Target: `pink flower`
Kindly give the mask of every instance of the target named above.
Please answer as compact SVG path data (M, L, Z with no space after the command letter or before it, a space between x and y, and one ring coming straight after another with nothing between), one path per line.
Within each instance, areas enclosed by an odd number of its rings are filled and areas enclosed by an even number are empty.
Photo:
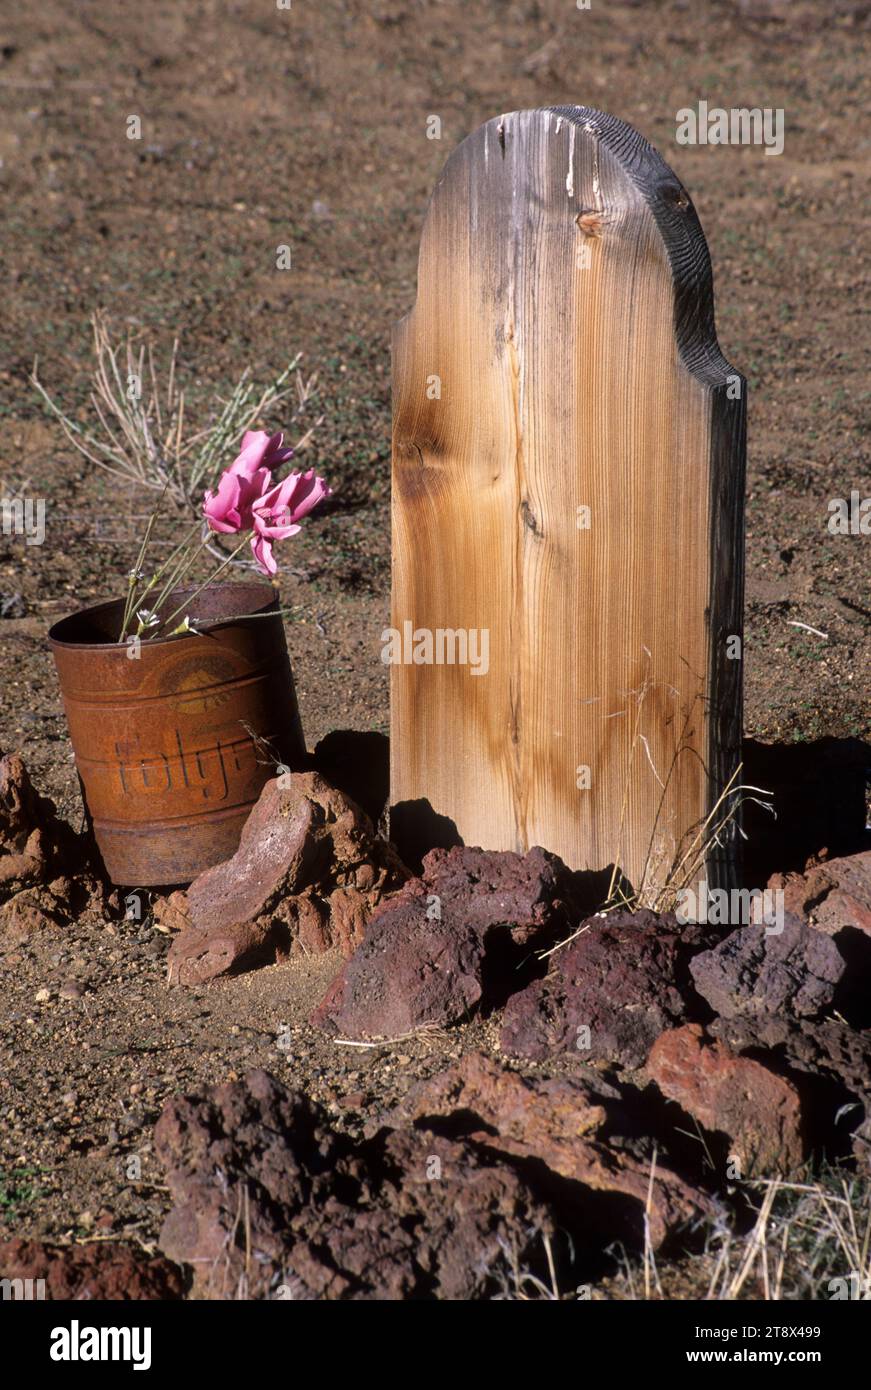
M271 436L264 431L247 431L243 437L240 453L229 470L251 476L260 468L273 469L293 455L293 448L282 449L283 433L277 433Z
M331 494L331 490L322 478L316 476L313 469L303 474L293 473L257 498L251 506L254 534L251 541L252 551L258 567L263 574L270 575L277 573L277 565L272 552L273 542L296 534L300 529L299 522L322 500Z
M271 469L292 456L294 450L282 448L283 437L281 433L270 436L264 431L249 431L243 436L240 454L222 475L216 492L207 491L204 496L203 513L211 530L224 533L232 533L253 528L252 504L268 490L272 481Z
M216 493L206 492L203 504L203 513L211 530L223 533L232 533L252 529L252 504L270 487L271 473L266 469L258 469L251 478L228 469L222 474Z

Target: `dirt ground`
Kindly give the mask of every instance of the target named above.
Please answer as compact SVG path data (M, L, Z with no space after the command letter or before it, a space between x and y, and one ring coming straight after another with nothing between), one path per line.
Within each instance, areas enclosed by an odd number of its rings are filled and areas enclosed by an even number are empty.
M481 122L506 110L562 103L592 104L626 119L655 143L691 191L712 249L721 347L749 381L745 730L752 738L784 743L868 734L869 537L828 533L829 500L871 495L871 396L861 318L867 289L868 53L871 4L735 0L647 3L498 0L326 0L279 10L272 0L153 0L146 6L45 3L6 9L0 52L5 281L0 390L2 480L48 500L45 544L0 536L0 749L21 751L36 783L78 825L81 809L56 678L44 635L51 621L80 604L114 595L134 556L137 522L150 500L85 467L41 408L27 380L36 355L47 387L85 418L90 313L105 306L118 326L147 329L164 351L178 332L191 416L205 419L245 366L268 379L298 350L320 382L311 413L326 415L308 457L336 494L296 540L280 593L296 615L287 633L309 747L333 728L388 731L387 681L379 646L389 602L389 326L414 303L418 237L428 195L450 149ZM304 1022L337 965L322 957L183 992L164 986L166 940L150 923L82 921L56 938L7 951L0 961L0 1228L52 1237L130 1236L151 1245L167 1202L150 1156L150 1129L167 1094L262 1065L328 1103L352 1130L421 1076L471 1047L496 1048L486 1021L394 1050L337 1048ZM785 152L774 158L755 148L676 145L675 112L702 99L713 105L784 108ZM292 269L276 269L276 247L292 246ZM427 140L428 115L442 117L442 140ZM127 139L129 116L141 117L142 140ZM286 1022L294 1046L281 1052L275 1040Z

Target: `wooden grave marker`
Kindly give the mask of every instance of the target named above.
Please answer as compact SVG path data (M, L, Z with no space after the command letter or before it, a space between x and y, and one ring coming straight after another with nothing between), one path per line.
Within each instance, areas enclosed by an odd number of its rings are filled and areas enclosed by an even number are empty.
M588 107L520 111L486 122L452 153L434 191L421 236L417 302L393 332L393 563L391 669L391 834L412 861L436 843L519 850L542 844L575 868L600 869L615 862L650 902L682 876L735 794L741 735L745 383L719 351L714 328L711 268L706 242L689 195L656 151L631 126ZM727 826L694 875L714 887L735 886L735 827Z

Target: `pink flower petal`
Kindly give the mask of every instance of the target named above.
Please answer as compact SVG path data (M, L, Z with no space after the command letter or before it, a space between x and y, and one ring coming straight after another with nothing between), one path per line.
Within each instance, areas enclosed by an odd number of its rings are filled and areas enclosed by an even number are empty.
M231 533L239 529L239 502L241 490L241 483L239 478L226 471L220 479L217 490L214 494L210 491L205 494L203 505L203 513L211 529L218 532Z
M237 457L230 466L229 472L250 477L262 466L270 444L270 438L265 431L247 431L243 437L241 451Z
M308 514L320 501L331 495L332 491L322 478L316 476L313 469L299 477L293 496L291 506L294 520L300 519Z
M256 534L251 538L251 546L255 561L260 572L267 576L275 575L278 568L272 553L272 546L270 540L262 535Z
M220 479L216 493L208 492L204 495L203 512L212 530L224 533L231 533L253 528L252 508L260 496L270 488L271 476L268 469L256 469L252 476L226 469Z

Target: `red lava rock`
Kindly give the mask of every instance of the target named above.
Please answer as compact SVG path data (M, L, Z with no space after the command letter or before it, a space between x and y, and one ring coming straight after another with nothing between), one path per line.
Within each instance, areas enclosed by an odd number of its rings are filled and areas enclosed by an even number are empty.
M289 1280L301 1282L303 1296L317 1298L411 1299L462 1300L488 1298L505 1287L510 1275L510 1261L516 1259L520 1268L538 1267L543 1273L544 1235L553 1236L554 1226L548 1207L537 1199L531 1186L516 1171L468 1145L431 1134L391 1132L379 1142L375 1151L351 1160L336 1176L355 1183L356 1200L350 1203L339 1185L314 1221L307 1220L304 1238L292 1247Z
M34 790L22 758L14 753L0 757L0 897L7 897L23 888L48 882L62 872L65 863L73 865L82 861L82 848L77 837L69 826L58 818L54 802Z
M716 1019L709 1026L708 1031L737 1052L752 1051L756 1056L766 1050L776 1054L791 1070L826 1077L856 1096L867 1095L871 1100L871 1030L857 1030L836 1019L791 1021L783 1018L761 1019L752 1016L733 1019Z
M867 1108L865 1115L861 1122L854 1132L852 1138L852 1149L858 1171L866 1177L871 1179L871 1112Z
M710 1199L671 1171L666 1163L657 1162L651 1182L651 1164L594 1140L606 1119L606 1110L583 1084L572 1078L523 1077L483 1054L473 1053L449 1070L414 1086L395 1113L423 1127L443 1132L446 1124L458 1126L464 1139L507 1160L534 1164L539 1174L539 1187L560 1209L560 1218L571 1221L571 1208L578 1198L573 1189L570 1198L565 1183L580 1184L589 1191L629 1200L624 1211L607 1210L637 1241L643 1239L644 1213L647 1209L650 1242L657 1248L669 1233L713 1210ZM587 1202L584 1222L588 1224L593 1213ZM612 1226L606 1237L612 1241L617 1234Z
M519 1175L466 1144L430 1134L386 1130L358 1146L331 1129L324 1111L304 1097L291 1094L262 1071L253 1071L243 1081L207 1089L201 1097L177 1098L167 1104L155 1130L155 1151L165 1167L174 1205L161 1231L160 1246L172 1258L192 1267L195 1296L210 1298L378 1299L483 1297L497 1289L507 1270L505 1252L513 1247L522 1266L542 1256L541 1234L552 1229L549 1212Z
M522 959L530 959L533 946L550 944L566 920L566 901L572 893L571 877L560 860L537 847L525 855L459 847L433 850L425 857L422 877L411 880L371 916L361 946L342 969L311 1019L314 1024L355 1039L403 1035L431 1022L446 1026L467 1017L481 1002L493 1002L501 987L506 992L519 978L512 969Z
M721 1042L706 1043L701 1026L691 1023L663 1034L652 1047L646 1068L663 1095L676 1102L706 1130L726 1134L743 1178L752 1174L790 1173L802 1164L804 1153L800 1097L794 1085L749 1057L739 1056Z
M479 1130L489 1129L503 1138L513 1138L541 1146L593 1136L606 1120L606 1110L584 1084L572 1078L548 1078L523 1076L484 1054L475 1052L466 1055L454 1066L413 1086L395 1113L412 1122L464 1112L474 1116Z
M185 893L181 890L175 890L167 896L156 896L151 903L151 909L154 921L168 932L176 932L184 930L190 926L190 917Z
M161 1301L182 1299L184 1291L184 1278L180 1269L161 1256L149 1257L135 1247L113 1242L66 1246L55 1245L27 1239L15 1238L0 1243L0 1277L10 1280L34 1281L33 1285L22 1289L22 1297L29 1293L35 1299L41 1292L35 1281L44 1280L44 1296L47 1300L70 1301L112 1300Z
M697 954L690 963L690 971L696 990L721 1017L728 1018L751 1014L813 1017L830 1005L845 968L845 963L834 942L822 932L816 931L789 914L785 914L782 932L772 932L762 925L751 925L734 931L714 948Z
M769 881L768 888L783 891L785 909L820 930L832 936L848 926L871 935L871 850L857 854L808 864L804 873L774 874Z
M835 936L847 927L862 931L871 937L871 904L867 899L863 901L853 894L835 887L827 896L824 902L812 911L812 925L818 929Z
M654 1040L668 1025L684 1017L684 1003L678 983L685 955L699 933L695 926L679 930L674 919L645 910L590 917L575 940L552 955L547 975L511 997L504 1010L500 1044L508 1054L544 1060L567 1052L587 1062L606 1061L632 1069L642 1065Z
M348 956L362 937L365 919L384 894L399 886L408 875L389 844L376 836L368 817L348 797L328 785L316 772L286 774L267 783L244 828L238 852L228 861L203 872L183 895L173 894L160 909L162 921L171 927L189 921L170 945L169 983L197 983L287 954L325 952L338 944Z
M19 945L37 932L48 929L55 929L66 924L69 919L53 896L44 889L22 889L0 906L0 936L5 944L12 946Z
M707 1031L738 1053L748 1052L764 1063L767 1052L778 1070L788 1070L789 1077L802 1095L803 1110L816 1148L832 1154L851 1145L854 1154L867 1168L871 1155L871 1030L859 1030L835 1018L818 1021L747 1017L714 1020ZM805 1078L814 1085L805 1085Z
M170 985L195 985L204 983L216 977L274 962L287 938L279 924L267 921L241 924L208 930L186 929L174 938L168 954L167 981Z

